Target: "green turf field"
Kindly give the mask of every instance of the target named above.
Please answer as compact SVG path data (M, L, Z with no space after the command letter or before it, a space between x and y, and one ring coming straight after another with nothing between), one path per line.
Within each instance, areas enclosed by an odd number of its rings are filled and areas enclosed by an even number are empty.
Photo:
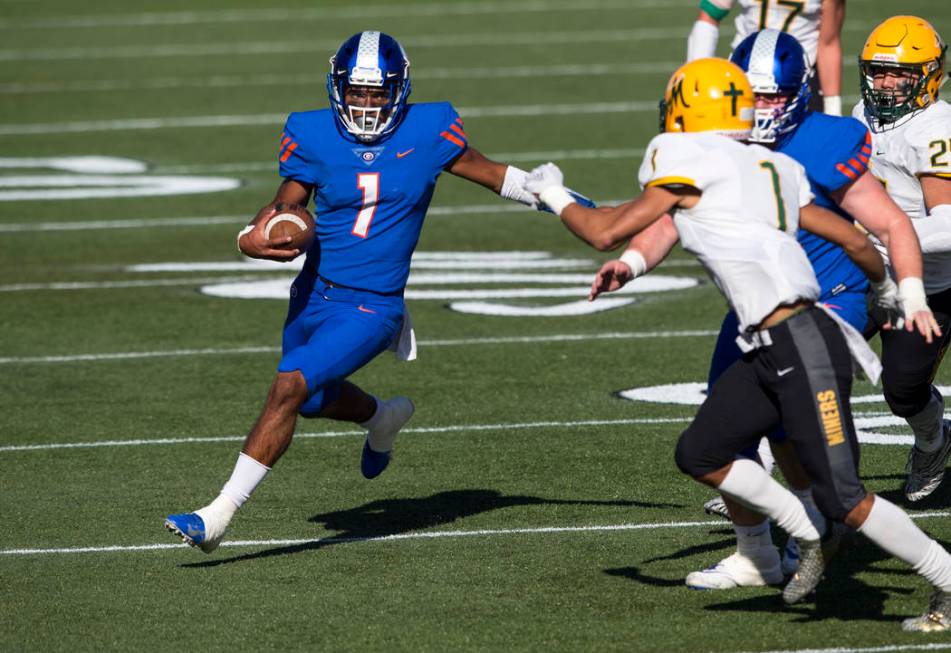
M710 593L688 591L682 578L731 552L731 530L701 512L709 493L676 471L672 447L692 413L725 303L682 251L657 271L664 283L614 298L625 305L591 314L561 315L578 301L603 256L577 242L551 216L524 211L447 174L440 183L419 247L408 297L420 343L420 360L405 365L384 354L353 380L378 395L409 394L419 407L383 477L368 483L358 472L362 436L347 424L303 420L291 449L232 524L229 541L210 557L179 544L161 527L165 514L199 508L218 492L265 397L278 355L285 304L277 299L235 299L199 291L232 283L287 283L290 271L242 265L233 236L277 188L275 148L286 113L325 106L326 60L344 38L363 29L381 29L403 41L413 65L414 101L451 100L464 116L470 144L491 156L529 168L550 158L560 162L572 186L602 201L632 197L642 149L656 131L656 102L671 71L683 58L696 0L453 0L357 3L291 0L272 6L246 0L76 3L59 0L0 0L0 384L0 651L277 650L899 651L951 649L949 637L902 634L899 620L922 611L930 590L914 573L859 540L836 561L813 602L786 609L777 587ZM895 425L875 389L859 381L856 391L866 485L900 504L908 429ZM891 12L918 13L951 37L951 4L929 0L850 2L844 34L846 107L857 99L855 56L866 33ZM947 485L912 511L929 533L951 546ZM102 196L197 177L231 190L154 196ZM679 384L655 401L621 399L618 391ZM720 43L724 55L732 29L727 21ZM951 386L947 368L937 383Z

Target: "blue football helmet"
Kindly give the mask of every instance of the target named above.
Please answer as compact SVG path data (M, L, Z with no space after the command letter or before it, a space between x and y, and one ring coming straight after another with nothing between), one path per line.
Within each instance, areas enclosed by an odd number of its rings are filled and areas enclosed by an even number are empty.
M779 107L754 110L754 123L750 140L759 143L779 143L804 120L810 95L809 83L812 73L804 50L796 38L787 33L772 29L766 29L754 33L745 38L733 51L730 60L745 71L754 93L758 95L767 95L781 94L788 97L787 101Z
M328 75L328 94L336 118L343 128L361 142L372 142L393 131L399 124L405 112L411 89L409 74L410 63L401 45L392 37L377 31L365 31L354 35L345 41L330 60L331 69ZM388 98L384 106L376 107L348 105L346 101L347 90L351 87L362 87L385 90Z

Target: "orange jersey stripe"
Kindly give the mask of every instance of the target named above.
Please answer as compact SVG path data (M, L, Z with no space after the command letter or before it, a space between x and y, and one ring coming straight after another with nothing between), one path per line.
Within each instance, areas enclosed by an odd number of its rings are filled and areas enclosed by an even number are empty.
M280 146L280 148L282 148L292 139L289 137L284 136L286 137L283 137Z
M841 163L836 164L836 169L846 176L851 179L857 179L857 174L847 167Z
M854 158L851 158L848 163L855 171L860 173L864 171L867 166L862 164Z
M295 142L292 142L288 147L280 158L280 162L286 162L286 161L297 147L299 145Z
M465 132L458 126L454 124L450 127L451 130L460 136L464 139L466 139L467 138Z
M455 136L444 130L440 135L447 140L462 148L466 148L466 143Z
M860 152L857 156L861 162L867 166L869 161L868 157L865 155L861 153Z

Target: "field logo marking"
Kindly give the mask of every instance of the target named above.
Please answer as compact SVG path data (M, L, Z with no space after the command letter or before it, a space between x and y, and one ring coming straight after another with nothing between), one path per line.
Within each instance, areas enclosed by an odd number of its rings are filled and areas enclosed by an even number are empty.
M45 157L41 158L0 158L0 169L13 169L20 170L37 168L65 172L73 174L58 174L0 175L0 201L27 201L159 196L219 192L233 190L241 185L240 180L226 177L214 177L141 174L147 172L147 164L138 160L104 156Z
M405 294L405 299L449 302L448 308L458 313L510 317L556 317L587 315L630 305L638 301L637 294L662 293L696 287L700 281L691 277L653 275L637 278L612 296L593 302L585 301L598 263L589 259L562 258L543 251L512 251L508 252L415 252ZM252 299L288 299L292 278L222 283L201 286L200 292L214 297ZM133 267L129 270L145 272L168 271L198 271L184 263ZM250 262L243 265L227 264L229 270L262 270L261 263ZM542 304L534 300L569 298L567 302ZM303 257L290 264L295 271L303 266ZM201 269L208 272L207 263ZM519 300L514 303L500 300Z
M707 383L695 382L632 388L620 391L616 394L621 398L632 401L660 404L673 404L685 406L699 406L707 397ZM907 426L906 421L902 418L889 414L854 416L854 422L859 442L866 444L899 445L910 445L914 443L914 436L883 433L866 430L872 428ZM882 394L851 396L851 405L886 403ZM943 395L947 395L951 390L951 386L936 386Z

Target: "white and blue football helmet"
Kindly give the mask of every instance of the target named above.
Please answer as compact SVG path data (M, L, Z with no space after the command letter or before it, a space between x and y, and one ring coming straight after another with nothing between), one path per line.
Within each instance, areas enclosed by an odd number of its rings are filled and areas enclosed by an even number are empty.
M730 60L746 72L754 94L787 94L789 98L781 107L755 110L753 127L750 141L761 143L776 143L795 130L805 117L811 92L809 84L812 73L804 50L796 38L787 33L772 29L766 29L754 33L745 38L733 51Z
M372 142L393 131L399 124L406 110L407 99L411 91L409 72L410 63L401 45L392 36L376 31L365 31L354 35L345 41L330 60L331 69L327 81L329 98L336 118L343 128L361 142ZM346 104L345 98L347 89L352 86L386 89L389 97L387 103L380 107L351 106Z

